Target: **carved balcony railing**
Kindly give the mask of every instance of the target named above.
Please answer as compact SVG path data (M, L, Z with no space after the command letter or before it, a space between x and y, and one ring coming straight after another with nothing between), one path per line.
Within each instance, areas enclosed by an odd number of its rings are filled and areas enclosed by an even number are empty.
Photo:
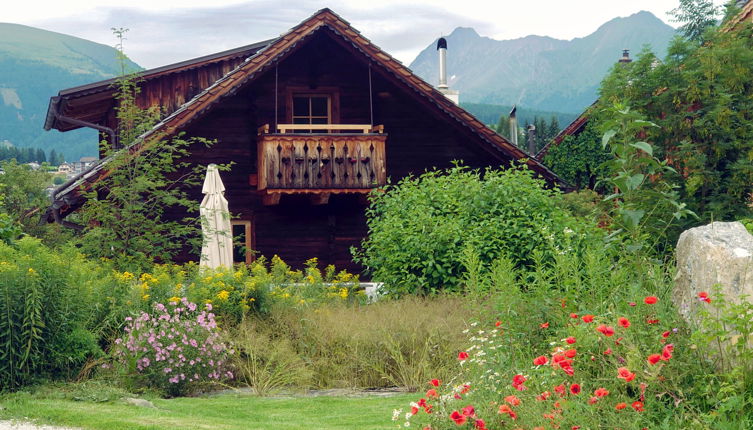
M259 129L258 154L258 189L270 192L308 192L319 191L331 193L346 192L367 192L371 189L386 184L386 157L385 148L386 136L383 132L383 126L359 125L315 125L281 124L277 126L279 133L268 134L269 126L264 126Z

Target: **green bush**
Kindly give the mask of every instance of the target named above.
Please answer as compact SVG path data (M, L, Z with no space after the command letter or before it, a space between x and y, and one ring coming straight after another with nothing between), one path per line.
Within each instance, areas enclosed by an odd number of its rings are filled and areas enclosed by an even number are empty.
M69 378L77 374L88 359L102 355L100 340L104 345L121 324L115 321L122 313L125 305L119 297L124 296L112 280L110 269L95 262L89 261L72 249L51 250L33 238L26 237L18 240L11 246L0 242L0 388L13 389L40 378Z
M557 191L545 188L545 183L523 167L481 172L457 166L446 171L430 171L419 177L409 177L372 195L372 203L367 211L369 234L362 244L362 250L355 252L355 259L368 268L374 280L384 282L386 292L395 295L410 293L432 293L442 290L457 290L462 282L464 267L461 256L468 247L478 254L483 269L500 256L505 255L512 259L515 266L530 266L534 260L534 252L540 252L545 261L562 252L578 252L584 242L595 234L559 205L560 195Z

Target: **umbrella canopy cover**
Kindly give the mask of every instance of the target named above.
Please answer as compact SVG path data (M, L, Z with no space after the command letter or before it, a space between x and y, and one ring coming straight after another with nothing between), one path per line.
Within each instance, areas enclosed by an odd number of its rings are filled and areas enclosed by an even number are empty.
M200 266L204 267L215 268L222 266L233 267L233 256L232 233L228 203L224 195L225 188L216 165L211 163L208 167L202 190L204 196L200 206L200 213L202 225L203 242L202 246Z

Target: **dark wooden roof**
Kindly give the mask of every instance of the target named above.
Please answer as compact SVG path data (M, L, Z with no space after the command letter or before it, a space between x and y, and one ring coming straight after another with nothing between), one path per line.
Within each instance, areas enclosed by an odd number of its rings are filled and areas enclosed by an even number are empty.
M113 78L105 80L62 90L50 100L44 126L45 130L55 129L65 131L83 127L81 123L73 123L66 121L64 117L69 117L75 120L89 122L99 125L104 125L104 117L113 104L114 84L118 78ZM202 67L224 63L229 67L236 63L244 60L270 44L274 39L260 42L221 52L135 73L136 77L142 82L151 81L172 74L178 74Z
M363 55L363 59L373 65L375 70L407 90L426 107L446 117L451 123L476 135L487 150L501 160L522 160L551 184L566 187L566 183L541 163L498 134L416 75L412 71L364 37L347 22L327 8L321 10L282 36L265 44L248 45L258 47L257 51L238 66L164 119L152 129L141 136L126 150L136 153L141 145L149 144L151 138L161 138L175 134L225 98L234 94L245 84L259 77L300 47L302 42L318 31L329 30L343 43ZM107 174L106 168L108 159L103 159L88 170L59 187L53 194L54 207L70 206L74 204L81 188L85 188Z
M746 21L751 22L753 15L753 1L748 1L743 5L741 6L741 10L736 16L732 18L722 27L722 31L728 32L733 30Z
M548 152L552 145L558 145L568 136L574 136L580 133L585 127L587 125L591 108L599 101L597 101L590 106L549 142L536 154L536 159L541 160Z

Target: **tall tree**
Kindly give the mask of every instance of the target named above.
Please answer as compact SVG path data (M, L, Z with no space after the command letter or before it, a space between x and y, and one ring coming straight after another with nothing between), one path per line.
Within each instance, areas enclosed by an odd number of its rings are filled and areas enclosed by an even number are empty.
M687 39L698 42L703 40L704 33L707 29L716 25L720 12L720 8L714 5L712 0L681 0L678 7L668 12L673 17L672 21L681 24L679 30Z

